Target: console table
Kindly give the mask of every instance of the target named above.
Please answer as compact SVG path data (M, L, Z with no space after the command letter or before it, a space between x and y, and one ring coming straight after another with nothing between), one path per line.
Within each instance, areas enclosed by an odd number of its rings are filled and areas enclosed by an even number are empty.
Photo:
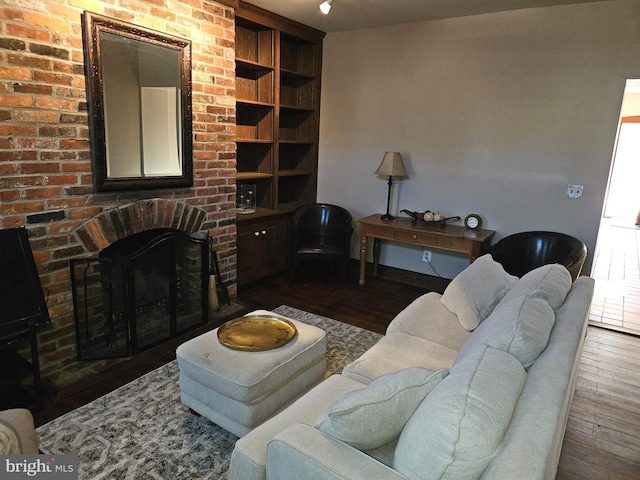
M442 228L440 222L428 223L421 221L415 223L409 218L395 218L389 221L383 221L380 214L375 214L358 220L360 236L360 261L359 286L365 285L365 270L367 258L368 241L370 237L374 239L373 246L373 276L376 278L381 250L380 244L381 240L386 240L466 254L472 262L479 256L483 248L496 232L492 230L478 229L471 230L463 226L446 225Z

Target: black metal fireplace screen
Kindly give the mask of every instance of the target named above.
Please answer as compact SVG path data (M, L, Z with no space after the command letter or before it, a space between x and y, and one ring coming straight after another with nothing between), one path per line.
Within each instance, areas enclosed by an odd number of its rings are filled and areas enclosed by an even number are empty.
M173 229L152 229L120 240L101 251L98 258L71 260L71 272L78 360L89 360L130 356L206 323L208 319L208 238L199 238L182 231Z

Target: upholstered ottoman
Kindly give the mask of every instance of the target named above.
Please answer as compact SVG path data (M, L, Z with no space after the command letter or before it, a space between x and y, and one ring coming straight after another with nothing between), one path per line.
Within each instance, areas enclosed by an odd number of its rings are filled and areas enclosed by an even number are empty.
M290 342L279 348L263 351L249 351L235 350L221 344L218 338L218 329L203 334L179 346L176 351L179 368L179 381L182 403L191 409L238 436L242 436L280 411L322 380L326 369L326 333L319 328L287 318L296 328L296 334ZM269 315L285 318L264 310L258 310L247 315Z

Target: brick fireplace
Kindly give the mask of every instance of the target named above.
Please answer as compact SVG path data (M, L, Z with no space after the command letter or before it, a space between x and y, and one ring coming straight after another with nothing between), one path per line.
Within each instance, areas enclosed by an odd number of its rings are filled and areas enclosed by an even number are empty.
M236 291L235 146L234 6L237 0L129 0L121 2L89 0L31 1L5 0L0 8L0 176L0 228L26 226L47 299L52 325L39 332L40 363L44 380L61 387L66 381L103 368L105 361L77 362L69 263L71 259L93 256L117 240L150 228L176 228L192 233L206 233L214 239L223 279L233 297ZM106 193L93 193L82 44L81 15L85 9L153 29L190 39L192 43L192 88L194 185L190 188Z

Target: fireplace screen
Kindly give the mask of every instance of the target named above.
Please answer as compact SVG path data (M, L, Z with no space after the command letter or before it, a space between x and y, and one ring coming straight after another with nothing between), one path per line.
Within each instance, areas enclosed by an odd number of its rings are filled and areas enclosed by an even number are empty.
M160 343L207 322L208 318L208 238L197 238L182 231L170 229L153 229L120 240L101 251L98 258L71 260L71 270L77 347L79 360L88 360L129 356Z

